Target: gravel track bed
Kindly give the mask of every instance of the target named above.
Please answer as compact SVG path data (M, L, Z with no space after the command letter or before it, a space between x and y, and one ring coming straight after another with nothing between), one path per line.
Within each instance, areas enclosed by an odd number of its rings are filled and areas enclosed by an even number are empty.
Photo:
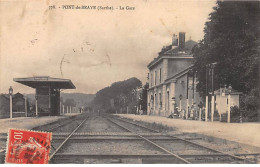
M189 158L185 158L193 164L217 164L215 163L220 164L244 164L244 162L239 160L232 159L231 157L220 156L218 157L203 157Z
M90 141L92 142L84 143L73 143L67 142L66 147L61 150L60 153L75 153L96 154L145 154L163 154L166 153L160 150L159 150L150 144L144 141L136 141L132 142L128 141L127 142L121 141L100 141L102 142L96 141Z
M75 119L75 117L72 118L68 118L59 120L50 124L48 124L41 126L33 128L33 130L40 131L53 131L49 129L51 129L60 125L66 124L64 125L71 123L72 119Z
M173 139L174 140L172 137L162 136L143 136L151 140L154 139Z
M154 142L170 151L176 154L206 154L217 153L206 149L201 148L197 146L191 145L193 144L186 143L182 141L155 141L154 139Z
M138 139L141 137L135 136L137 137L133 136L87 136L88 139L96 138L99 139L105 139L103 138L110 139L116 139L114 138L118 139L117 138L123 139L127 139L125 138L130 139ZM80 138L78 137L74 136L76 137L72 137L72 139L76 138Z
M74 116L64 119L59 120L50 124L48 124L34 128L34 130L38 131L42 131L57 132L71 132L75 129L77 124L81 123L84 119L85 117L86 119L86 114L80 114L82 115L78 115ZM58 126L62 125L63 126L59 127ZM56 128L57 126L59 128ZM55 129L52 129L53 128Z
M60 127L53 130L51 131L54 132L69 132L69 133L73 131L83 120L79 120L77 119L73 121L66 125Z
M151 123L144 122L140 121L127 118L119 117L120 116L115 116L115 117L120 119L118 120L122 119L120 120L126 120L126 121L134 123L148 128L155 130L159 132L168 133L166 132L171 132L175 131L175 128L170 127L159 124Z
M100 117L94 116L96 117L92 117L86 121L82 127L80 127L80 129L76 132L125 132L127 131L123 129L118 126L117 126L106 119L107 118Z
M5 140L0 140L0 151L7 149L6 148L6 144L7 140L3 141Z
M56 140L52 140L51 146L52 145L50 153L50 155L56 150L63 141L59 140L61 141L56 141L58 140L54 141Z
M140 132L143 133L152 133L150 130L137 126L126 122L119 120L114 121L118 123L121 125L135 132L140 133Z

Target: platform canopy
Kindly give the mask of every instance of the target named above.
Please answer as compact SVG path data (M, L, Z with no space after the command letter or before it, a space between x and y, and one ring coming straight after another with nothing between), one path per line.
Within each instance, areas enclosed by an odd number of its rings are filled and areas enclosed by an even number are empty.
M36 77L20 78L15 78L13 79L14 81L30 87L35 88L42 86L49 86L53 89L74 89L76 88L73 83L72 83L70 79L52 78L48 76L34 76Z

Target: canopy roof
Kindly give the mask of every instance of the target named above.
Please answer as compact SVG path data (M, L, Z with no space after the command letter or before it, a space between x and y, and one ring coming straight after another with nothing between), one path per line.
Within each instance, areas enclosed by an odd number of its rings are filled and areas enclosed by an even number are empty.
M30 87L34 88L42 86L49 86L54 89L74 89L76 88L73 83L72 83L70 79L52 78L48 76L34 76L36 77L20 78L15 78L13 79L14 81Z

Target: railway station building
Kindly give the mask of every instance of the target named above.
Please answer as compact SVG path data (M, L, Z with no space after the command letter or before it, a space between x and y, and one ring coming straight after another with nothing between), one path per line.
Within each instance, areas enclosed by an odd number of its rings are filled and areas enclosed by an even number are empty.
M28 108L29 104L28 101L25 96L18 92L18 93L15 94L11 96L12 100L12 117L26 117L29 113L28 112ZM10 95L8 94L0 94L0 119L3 118L10 118Z
M36 103L35 107L36 112L36 116L55 116L60 115L61 104L60 99L60 90L63 89L74 89L76 88L72 82L68 79L54 78L47 76L34 76L36 77L20 78L14 78L14 81L30 87L35 89L35 97Z
M147 98L147 114L150 115L168 116L175 112L178 117L182 117L187 114L191 117L192 115L191 111L198 106L198 103L202 100L195 88L197 83L196 80L196 73L192 71L193 63L193 56L191 52L192 47L197 43L192 40L185 41L185 33L180 31L179 36L179 40L177 35L173 35L172 40L172 44L168 46L164 46L160 52L159 52L157 57L148 64L149 74L148 73L149 86Z

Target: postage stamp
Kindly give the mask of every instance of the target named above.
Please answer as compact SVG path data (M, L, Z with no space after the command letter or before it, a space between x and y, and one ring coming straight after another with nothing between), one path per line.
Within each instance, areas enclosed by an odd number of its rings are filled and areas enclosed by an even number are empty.
M40 132L27 130L9 129L8 139L7 144L7 148L5 161L6 163L25 164L47 164L49 159L49 154L51 145L52 133L46 132Z

